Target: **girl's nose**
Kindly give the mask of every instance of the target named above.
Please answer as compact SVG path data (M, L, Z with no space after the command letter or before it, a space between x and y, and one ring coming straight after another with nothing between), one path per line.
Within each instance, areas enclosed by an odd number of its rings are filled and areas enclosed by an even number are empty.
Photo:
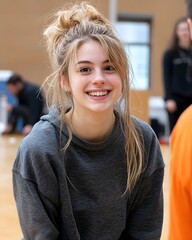
M101 85L105 83L105 78L104 73L100 70L98 71L97 72L96 70L95 75L92 81L94 85L95 84L101 84Z

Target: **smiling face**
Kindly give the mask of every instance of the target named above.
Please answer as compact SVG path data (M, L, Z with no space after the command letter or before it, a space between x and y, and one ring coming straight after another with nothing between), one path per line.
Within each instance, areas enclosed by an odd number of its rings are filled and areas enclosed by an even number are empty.
M69 86L65 78L66 77L61 77L61 85L64 89L68 89L71 91L74 105L74 111L81 112L85 111L96 112L113 112L114 105L121 94L122 86L122 82L120 77L110 61L106 52L99 42L92 40L90 40L82 44L77 50L76 58L71 62L69 72Z

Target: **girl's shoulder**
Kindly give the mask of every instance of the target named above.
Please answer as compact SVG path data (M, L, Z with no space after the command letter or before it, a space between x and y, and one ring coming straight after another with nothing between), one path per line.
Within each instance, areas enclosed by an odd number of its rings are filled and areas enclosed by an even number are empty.
M145 121L134 116L130 117L132 118L132 121L137 131L145 138L149 140L152 137L156 136L151 126Z
M17 151L16 156L13 167L13 170L19 173L23 178L28 179L32 181L36 181L37 172L41 172L42 175L46 172L51 175L51 172L53 172L52 167L55 166L60 165L62 159L61 148L59 140L59 135L58 131L51 123L39 121L33 128L29 135L26 136L21 142L19 146Z
M47 115L43 115L40 120L40 121L35 124L32 129L32 130L29 135L26 136L22 142L26 147L29 146L31 150L32 149L43 149L47 148L50 149L56 145L57 145L61 138L61 136L63 132L62 131L65 127L64 123L62 128L61 129L61 124L58 112L54 109L50 109L52 110Z
M135 117L132 117L133 123L134 123L138 133L142 140L141 142L142 142L143 155L144 163L146 167L145 170L145 174L146 176L151 175L154 171L158 170L156 169L164 168L164 163L160 147L159 141L154 131L148 123L142 120Z
M39 122L35 124L32 130L21 142L18 148L16 158L20 163L30 165L38 165L43 162L46 163L48 159L49 162L54 161L54 159L60 159L61 155L61 151L62 149L60 137L61 135L58 128L57 128L51 123L47 121L44 121L40 120Z
M58 131L50 122L40 121L34 125L31 132L22 140L21 145L25 145L25 147L29 146L31 148L42 148L49 144L50 147L50 143L52 146L56 140Z

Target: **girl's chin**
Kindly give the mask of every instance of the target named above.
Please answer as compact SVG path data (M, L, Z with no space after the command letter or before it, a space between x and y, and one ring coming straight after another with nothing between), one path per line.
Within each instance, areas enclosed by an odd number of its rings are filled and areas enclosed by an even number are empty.
M90 112L97 113L104 113L105 114L106 113L113 112L113 107L102 107L104 108L99 107L97 108L89 108Z
M80 111L84 112L84 111L88 113L88 112L93 113L101 113L105 114L108 113L113 112L114 107L114 103L104 103L106 104L102 103L103 104L99 103L101 104L93 104L79 105L79 104L75 106L74 105L74 110Z

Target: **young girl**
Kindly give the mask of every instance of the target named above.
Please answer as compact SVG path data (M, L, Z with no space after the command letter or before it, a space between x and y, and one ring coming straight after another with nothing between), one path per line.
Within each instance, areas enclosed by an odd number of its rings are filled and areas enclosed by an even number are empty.
M33 127L32 131L21 143L13 168L13 178L14 192L22 231L25 239L29 240L40 239L85 240L154 239L160 239L163 214L162 184L164 171L164 165L157 139L148 124L130 115L129 100L128 65L125 51L112 26L93 6L82 2L67 10L58 12L53 22L45 31L47 46L54 72L45 82L47 101L50 110L48 115L42 117L40 121Z
M163 59L163 79L165 95L165 105L168 115L169 120L170 132L171 133L178 119L181 114L188 106L192 104L192 53L191 54L192 48L192 42L190 36L189 27L187 22L187 18L180 18L175 24L171 41L169 48L164 52Z

